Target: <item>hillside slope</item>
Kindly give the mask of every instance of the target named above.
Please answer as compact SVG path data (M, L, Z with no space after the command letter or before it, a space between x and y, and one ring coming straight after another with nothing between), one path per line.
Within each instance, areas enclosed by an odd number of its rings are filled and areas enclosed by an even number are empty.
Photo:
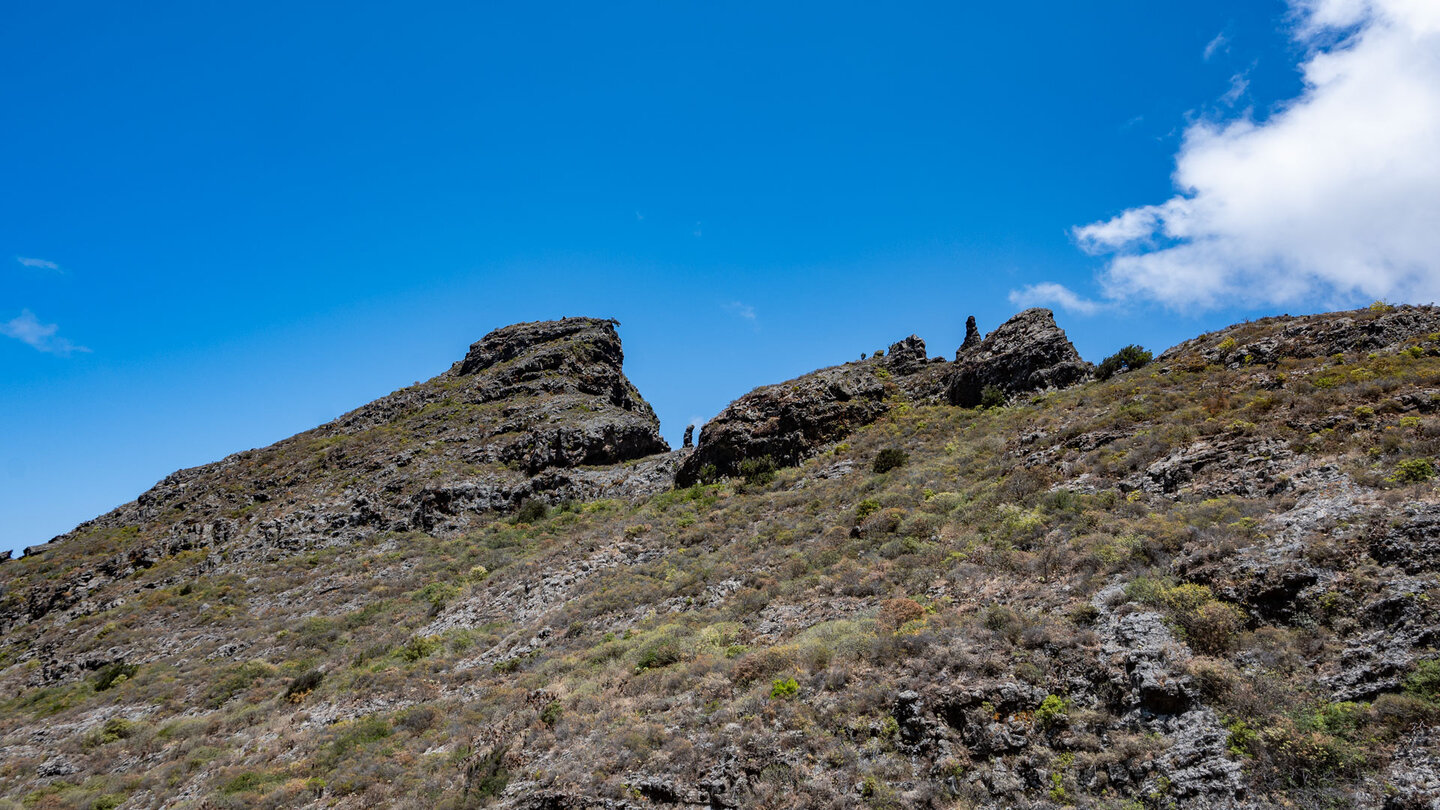
M1033 310L950 362L926 359L923 343L818 373L739 399L690 455L660 445L653 414L624 379L608 321L551 322L508 328L554 337L482 341L452 371L285 442L169 478L145 497L1 567L0 807L492 807L531 808L766 807L1440 807L1440 492L1440 310L1376 307L1371 310L1242 324L1183 343L1141 368L1096 381ZM971 398L975 378L997 388L990 408L949 405L949 391ZM1005 335L1024 333L1050 348L1029 354ZM697 483L670 487L688 469Z

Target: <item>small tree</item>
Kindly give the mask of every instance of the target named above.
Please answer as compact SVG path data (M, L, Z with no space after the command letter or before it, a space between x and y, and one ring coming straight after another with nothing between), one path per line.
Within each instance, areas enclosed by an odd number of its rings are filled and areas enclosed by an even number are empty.
M1132 344L1124 347L1116 353L1104 359L1096 369L1096 377L1101 380L1107 380L1122 371L1132 371L1140 368L1149 363L1153 358L1152 353L1141 346Z
M980 407L985 408L992 408L1003 407L1006 403L1007 397L1002 389L992 385L987 385L982 390L981 394Z

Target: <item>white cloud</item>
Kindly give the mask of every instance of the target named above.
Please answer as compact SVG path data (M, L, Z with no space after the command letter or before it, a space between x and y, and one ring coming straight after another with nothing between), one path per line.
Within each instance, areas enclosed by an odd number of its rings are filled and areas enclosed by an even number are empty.
M24 267L35 269L41 269L59 272L63 272L62 268L56 263L48 260L38 258L17 256L16 261Z
M724 309L732 314L745 320L753 322L757 321L757 314L753 306L737 301L733 301L723 305Z
M1228 38L1223 31L1213 38L1205 47L1203 51L1203 59L1208 61L1217 53L1224 52L1228 52Z
M1225 94L1222 95L1221 100L1227 106L1233 107L1243 96L1248 89L1249 85L1249 81L1246 73L1238 73L1233 75L1230 80L1230 87Z
M26 309L17 317L0 325L0 334L20 340L39 351L63 356L67 356L75 352L90 352L88 348L71 343L68 339L57 336L58 326L54 324L42 324L32 312Z
M1313 302L1333 305L1380 298L1424 302L1440 300L1440 34L1440 3L1433 0L1292 0L1295 39L1308 50L1301 67L1305 90L1266 120L1254 120L1248 112L1229 122L1202 121L1189 126L1177 156L1174 180L1179 194L1164 203L1131 208L1111 219L1075 229L1076 242L1088 252L1114 254L1099 278L1107 299L1150 299L1178 309ZM1244 93L1243 74L1227 96Z
M1083 298L1065 286L1050 281L1031 285L1010 292L1009 299L1012 304L1024 308L1039 306L1059 307L1071 312L1086 315L1093 314L1101 309L1102 303Z

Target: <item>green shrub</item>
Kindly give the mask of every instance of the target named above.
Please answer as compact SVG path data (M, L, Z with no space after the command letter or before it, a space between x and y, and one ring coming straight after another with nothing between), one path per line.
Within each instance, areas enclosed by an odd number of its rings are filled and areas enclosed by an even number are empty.
M136 733L138 726L131 721L122 717L115 717L106 721L103 725L95 734L93 739L98 744L108 744L123 739L128 739Z
M329 761L334 764L344 759L355 749L388 737L393 733L391 727L382 717L367 716L333 726L333 736L327 752Z
M794 696L798 693L799 687L798 682L793 678L774 679L770 695L772 699L788 699Z
M877 499L863 499L857 506L855 512L855 520L858 525L871 515L879 511L881 507Z
M226 795L256 791L268 781L263 774L248 771L239 774L221 784L219 788L220 792Z
M435 636L413 636L397 650L397 654L402 660L412 663L424 659L439 649L441 645L440 639Z
M517 524L524 523L534 523L544 519L548 514L549 510L546 504L536 499L526 499L515 513L513 522Z
M1045 729L1063 725L1068 722L1068 713L1070 709L1069 701L1057 695L1049 694L1044 699L1034 715L1035 722L1038 727Z
M99 692L108 690L134 677L138 671L138 666L121 662L115 662L101 668L92 681L95 691Z
M1246 617L1243 611L1232 605L1219 601L1210 601L1178 615L1175 620L1184 630L1187 643L1200 654L1217 655L1228 651L1234 639L1244 628Z
M1401 460L1397 465L1395 471L1387 480L1396 483L1417 483L1427 481L1435 477L1437 473L1434 463L1428 458Z
M1414 669L1403 681L1403 688L1406 693L1432 703L1440 704L1440 660L1432 659L1418 662Z
M893 447L883 449L877 454L872 465L872 471L877 474L881 474L905 465L909 459L908 453L902 449Z
M743 478L746 484L754 486L763 486L773 481L776 475L777 466L772 456L766 455L756 458L749 458L742 460L738 466L738 472Z
M324 673L319 670L312 669L293 679L283 694L283 699L291 703L297 703L301 701L318 687L324 678Z
M980 408L997 408L1005 405L1008 398L1003 390L993 385L988 385L983 387L981 394Z
M559 721L563 714L563 706L557 701L550 701L541 710L539 714L539 718L545 725L553 728Z
M1132 344L1124 347L1116 353L1104 359L1095 372L1097 379L1102 380L1108 380L1117 373L1124 371L1131 371L1141 368L1150 362L1153 357L1151 352L1138 345Z
M1247 617L1238 607L1216 599L1207 586L1190 583L1175 584L1169 579L1155 579L1141 576L1125 586L1127 598L1162 609L1184 635L1187 642L1193 649L1204 654L1218 654L1226 651L1237 634L1244 628Z
M682 654L680 646L676 639L668 637L663 637L649 643L642 647L638 655L636 667L637 671L662 668L675 663L681 660Z

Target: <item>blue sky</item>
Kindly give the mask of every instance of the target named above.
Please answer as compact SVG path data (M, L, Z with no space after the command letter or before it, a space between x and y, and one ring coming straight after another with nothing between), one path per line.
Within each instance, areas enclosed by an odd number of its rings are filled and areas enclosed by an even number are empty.
M1088 360L1135 341L1156 349L1244 317L1430 294L1435 273L1413 231L1384 232L1378 261L1397 267L1385 285L1286 265L1278 248L1213 212L1238 210L1225 156L1246 152L1254 131L1279 139L1331 91L1303 70L1318 54L1347 57L1392 28L1433 38L1428 12L1390 13L1379 0L1346 18L1345 2L910 4L897 8L841 3L376 4L56 3L8 8L0 47L0 535L0 549L39 543L133 497L169 472L283 438L447 367L488 330L512 322L581 314L619 318L630 376L655 407L673 445L691 419L705 419L744 392L920 334L934 354L953 355L969 313L988 331L1027 303L1049 304ZM1414 190L1400 187L1381 203L1414 206ZM1436 145L1423 119L1415 138Z

